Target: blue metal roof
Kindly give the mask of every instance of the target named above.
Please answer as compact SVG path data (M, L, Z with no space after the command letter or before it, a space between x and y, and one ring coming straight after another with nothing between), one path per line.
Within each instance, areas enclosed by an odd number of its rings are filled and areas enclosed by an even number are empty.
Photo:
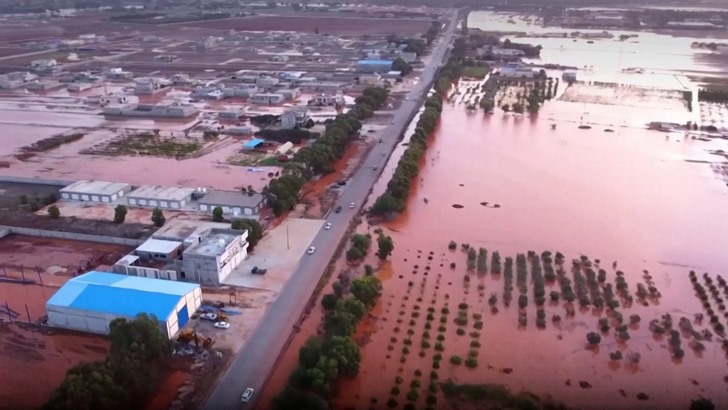
M93 271L77 277L70 280L55 293L48 301L46 305L99 312L117 315L121 317L134 317L141 312L154 315L160 320L166 320L175 309L181 298L198 288L197 284L155 279L102 272Z
M264 143L265 142L263 139L259 139L255 138L248 141L243 144L244 149L245 148L254 148Z
M381 65L390 65L394 62L390 60L372 59L366 59L364 60L360 60L359 59L358 64Z

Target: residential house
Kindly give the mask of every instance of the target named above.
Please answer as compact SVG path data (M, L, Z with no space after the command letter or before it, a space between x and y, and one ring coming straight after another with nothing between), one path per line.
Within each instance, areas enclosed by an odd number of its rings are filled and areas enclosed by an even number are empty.
M305 125L310 119L308 110L304 108L297 107L286 111L280 116L281 126L284 129L291 129Z

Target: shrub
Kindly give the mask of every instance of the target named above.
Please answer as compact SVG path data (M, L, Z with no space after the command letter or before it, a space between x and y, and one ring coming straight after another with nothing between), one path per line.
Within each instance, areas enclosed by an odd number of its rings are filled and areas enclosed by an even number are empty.
M391 343L397 343L398 339L395 337L391 337L390 340Z
M433 321L435 317L434 316L432 313L428 313L426 317L426 320L429 321Z
M528 303L528 298L526 295L522 294L519 297L518 302L519 308L521 308L522 309L527 307Z
M470 335L470 337L474 338L478 338L480 337L480 333L476 331L472 331L469 335Z
M396 376L395 381L396 384L398 385L402 383L403 382L403 378L400 376Z
M391 408L395 408L398 406L398 402L393 398L390 398L387 402L387 407Z
M425 400L425 402L429 405L434 405L437 403L437 399L436 396L432 395L428 395Z
M447 318L446 316L442 316L440 319L440 322L444 324L445 323L447 323Z
M442 360L442 355L441 353L437 353L433 356L433 360L438 361Z
M431 336L429 332L429 331L425 330L427 331L423 332L423 336L422 334L423 339L429 339Z
M441 342L437 342L434 347L435 349L436 350L440 352L444 351L444 346Z
M412 311L411 317L414 318L418 318L420 316L419 312L415 311L413 313Z
M601 341L601 336L597 333L593 332L589 332L586 336L587 340L589 344L594 346L598 345Z
M445 332L446 330L446 326L442 325L438 327L438 331L441 332Z
M609 356L611 361L618 361L622 359L623 357L621 351L614 351L616 352L611 352Z
M405 345L402 349L402 353L406 355L410 353L410 351L408 347L406 346Z
M432 365L432 368L435 369L439 369L440 367L440 362L438 361L434 361Z
M432 382L432 383L429 384L428 389L431 393L436 393L438 389L437 383Z
M602 332L607 332L610 328L609 324L609 320L606 318L600 318L598 322L599 323L599 327Z
M409 346L412 345L412 340L410 339L405 339L403 342L405 346Z
M462 310L466 310L468 307L467 303L460 303L458 306L458 308Z
M474 326L475 329L480 330L483 328L483 322L481 321L476 321L473 326Z
M424 340L421 343L421 347L424 349L426 349L430 347L430 343L428 341Z
M390 395L395 396L399 395L400 394L400 390L399 387L395 386L390 391Z
M60 212L59 208L55 205L52 205L48 207L47 212L50 218L55 219L59 218L60 216Z
M432 328L432 324L428 322L425 323L425 328L426 330L430 330Z
M450 357L450 362L455 365L460 365L462 362L462 358L459 356L455 355Z
M468 321L467 316L463 316L461 315L456 318L454 322L458 325L460 326L464 326L467 325Z
M462 336L466 334L466 332L463 328L459 328L456 330L456 334L460 336Z
M433 380L437 380L439 377L438 373L434 371L431 371L430 375L430 379Z
M477 357L478 355L478 351L474 349L470 349L472 350L469 350L468 355L470 357Z
M449 309L447 307L443 307L441 310L441 312L444 316L445 315L449 313Z
M439 334L438 336L437 334L436 340L439 341L443 341L445 340L445 336L441 334Z
M417 401L419 397L419 395L417 391L415 390L411 390L411 391L407 393L407 399L411 401Z
M478 313L474 313L472 316L474 320L481 320L482 318L482 314Z
M408 329L407 334L410 336L414 335L414 333L415 333L413 329Z
M453 250L455 250L457 247L457 243L454 241L450 241L448 245L448 249Z
M416 389L420 387L421 385L421 384L420 380L412 380L411 384L410 385L411 389Z
M474 357L469 357L465 362L466 367L471 368L476 368L478 365L477 359L473 358Z
M481 343L477 340L472 340L470 344L470 347L474 348L478 348L481 347Z
M331 293L324 295L321 302L322 305L325 310L330 310L334 309L336 305L339 298L336 294L332 293Z

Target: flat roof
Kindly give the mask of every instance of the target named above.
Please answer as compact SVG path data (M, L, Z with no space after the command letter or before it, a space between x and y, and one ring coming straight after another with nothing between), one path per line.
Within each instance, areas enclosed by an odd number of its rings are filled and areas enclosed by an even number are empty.
M256 193L252 195L238 191L211 191L198 201L202 204L221 206L236 206L252 208L260 204L263 200L263 195Z
M195 188L172 187L149 185L144 185L134 190L127 195L127 197L142 199L151 199L173 201L180 201L188 199L195 192Z
M150 238L135 249L141 252L151 253L170 254L176 249L182 246L181 242L160 239Z
M230 230L221 230L213 229L202 241L187 248L184 253L187 254L194 254L206 256L217 256L222 254L230 243L243 233L244 231L237 232ZM224 241L225 246L221 246Z
M47 307L60 307L99 312L132 318L142 312L156 316L159 320L166 320L174 310L182 297L200 288L198 284L164 280L102 272L93 271L72 279L62 286L47 302Z
M61 189L60 192L77 193L95 195L112 195L117 194L121 191L126 191L130 189L131 185L127 183L89 180L80 180L69 185Z
M182 242L189 238L190 236L195 235L199 236L203 232L212 229L230 229L230 223L222 223L194 220L185 220L176 218L167 221L164 226L152 234L152 238L159 239Z

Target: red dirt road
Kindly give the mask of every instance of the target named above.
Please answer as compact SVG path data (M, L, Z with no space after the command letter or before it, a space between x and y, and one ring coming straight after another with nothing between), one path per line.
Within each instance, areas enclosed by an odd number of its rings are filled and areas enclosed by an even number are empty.
M260 16L245 18L237 18L186 23L180 23L179 25L226 30L265 31L280 31L313 32L317 29L323 34L347 34L406 33L424 33L431 24L430 20L404 19L385 19L341 17L335 18L327 17L275 16Z

